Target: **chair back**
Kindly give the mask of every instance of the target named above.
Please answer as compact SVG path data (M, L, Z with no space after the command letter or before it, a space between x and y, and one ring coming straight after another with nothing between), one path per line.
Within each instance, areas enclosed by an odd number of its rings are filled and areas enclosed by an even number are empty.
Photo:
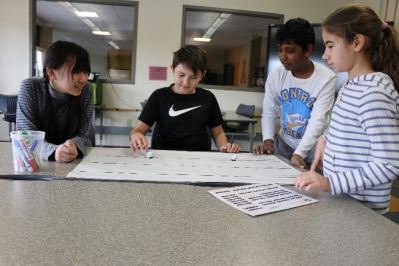
M0 110L4 115L4 120L8 122L15 123L16 121L16 116L17 102L18 96L16 95L4 95L0 94Z
M254 117L255 105L253 105L239 104L239 105L236 110L236 112L237 114L251 118L253 118Z
M16 95L6 95L0 94L0 112L3 113L3 120L9 123L9 133L14 130L16 130L16 113L18 96Z
M249 128L249 123L235 122L224 122L223 128L227 134L230 132L234 132L247 131ZM239 104L239 105L236 110L236 114L238 114L249 118L253 118L254 117L255 105L253 105Z
M89 130L88 137L91 143L92 147L95 147L96 146L95 133L95 126L91 123L89 127Z

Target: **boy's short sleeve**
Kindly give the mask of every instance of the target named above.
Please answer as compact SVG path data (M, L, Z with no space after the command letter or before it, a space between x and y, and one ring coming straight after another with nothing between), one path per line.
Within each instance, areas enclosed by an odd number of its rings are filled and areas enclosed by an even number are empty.
M224 120L223 119L219 105L216 98L212 93L211 95L211 109L208 121L208 124L209 128L213 128L223 124Z
M156 91L151 94L151 95L147 101L138 119L151 127L158 119L158 96L157 91Z

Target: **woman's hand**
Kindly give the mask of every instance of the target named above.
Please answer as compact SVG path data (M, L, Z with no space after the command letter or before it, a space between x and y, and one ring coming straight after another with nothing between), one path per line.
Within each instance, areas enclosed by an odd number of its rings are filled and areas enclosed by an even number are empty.
M58 162L70 162L76 159L78 155L78 153L76 145L72 140L67 140L62 144L58 146L55 152L55 160Z

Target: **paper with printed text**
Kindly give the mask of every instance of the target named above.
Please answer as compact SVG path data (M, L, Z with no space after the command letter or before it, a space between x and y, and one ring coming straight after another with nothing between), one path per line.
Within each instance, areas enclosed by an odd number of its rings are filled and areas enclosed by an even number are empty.
M214 190L209 191L209 193L225 203L251 216L255 216L288 209L306 205L318 202L318 200L309 197L276 184L251 184L253 185L240 186Z
M134 181L189 183L211 182L220 183L260 183L269 184L273 183L284 184L293 184L295 176L301 172L273 155L255 155L248 153L237 153L235 162L232 159L232 154L216 152L192 152L178 151L152 150L152 157L148 159L145 152L135 152L128 148L101 148L97 147L92 149L88 155L66 177L71 178L105 180Z

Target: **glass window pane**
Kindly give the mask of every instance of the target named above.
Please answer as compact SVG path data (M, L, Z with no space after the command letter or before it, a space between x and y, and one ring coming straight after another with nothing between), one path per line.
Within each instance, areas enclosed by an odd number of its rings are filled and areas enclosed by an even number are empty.
M36 45L37 49L46 50L54 41L61 40L75 42L86 49L90 55L92 71L100 74L100 79L122 81L134 81L134 69L136 46L136 30L137 3L131 1L112 3L79 2L69 1L70 2L37 0L36 5Z
M200 46L206 50L208 54L208 62L207 73L202 82L205 84L227 86L240 88L244 90L251 88L258 87L260 91L263 90L265 69L267 60L267 49L268 25L280 23L284 20L282 15L276 14L243 11L239 10L230 10L206 8L189 7L185 8L184 12L185 18L185 25L183 35L184 45L196 45Z

